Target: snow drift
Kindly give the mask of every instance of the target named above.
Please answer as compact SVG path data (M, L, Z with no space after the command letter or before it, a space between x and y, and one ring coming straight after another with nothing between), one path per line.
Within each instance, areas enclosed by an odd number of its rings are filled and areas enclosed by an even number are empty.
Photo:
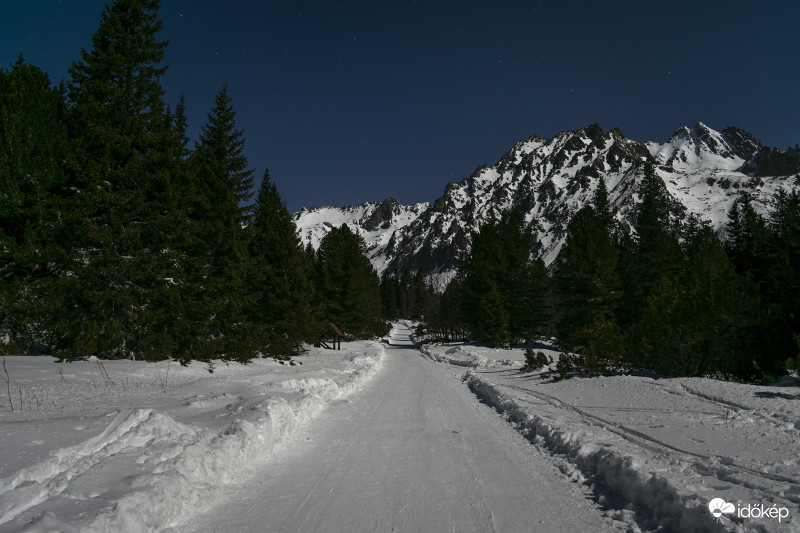
M465 372L464 383L482 400L502 414L527 439L552 458L564 474L591 487L596 499L615 519L630 523L630 531L754 531L799 532L800 528L800 446L796 436L800 423L800 392L791 378L772 386L757 386L700 378L668 378L652 375L611 376L554 381L553 363L539 372L523 373L503 361L524 359L523 350L492 350L476 346L444 344L423 347L425 357L463 367L465 361L481 361ZM709 503L719 498L740 511L717 518L710 511ZM557 361L558 351L541 343L540 350ZM785 517L764 516L761 509L774 509Z
M191 396L177 404L163 401L161 408L121 408L111 412L112 419L97 435L72 446L58 447L36 462L0 479L0 530L29 531L147 531L168 529L207 507L222 486L246 479L253 469L269 459L277 444L320 413L329 404L359 389L382 368L384 349L382 343L360 343L336 356L319 352L300 359L307 364L294 368L281 366L273 361L259 360L246 367L251 378L248 391L231 389L230 393L212 389L226 386L224 375L218 379L192 380L184 386ZM36 412L29 410L24 424L45 424L58 417L57 404ZM35 367L42 358L22 358ZM16 365L9 365L12 375L19 372ZM316 365L314 354L324 361ZM113 365L105 364L113 372Z

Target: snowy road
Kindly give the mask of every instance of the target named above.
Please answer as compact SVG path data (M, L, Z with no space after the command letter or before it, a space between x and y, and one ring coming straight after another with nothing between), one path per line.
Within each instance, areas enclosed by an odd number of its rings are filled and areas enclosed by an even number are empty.
M303 431L298 431L274 460L262 467L251 481L220 496L219 505L182 527L185 531L358 532L402 531L460 532L525 531L616 531L620 525L605 517L590 498L584 485L570 482L552 463L490 408L479 401L460 380L461 372L422 358L409 339L410 331L398 325L387 351L384 369L360 392L332 405Z

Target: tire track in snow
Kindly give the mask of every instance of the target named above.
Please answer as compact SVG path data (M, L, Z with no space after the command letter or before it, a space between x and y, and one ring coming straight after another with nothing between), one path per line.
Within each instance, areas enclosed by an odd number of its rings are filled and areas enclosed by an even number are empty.
M670 444L614 421L607 420L549 395L520 387L506 384L501 386L533 396L553 406L571 411L589 420L597 422L602 428L623 438L632 443L656 453L664 449L671 450L692 457L697 460L691 462L692 466L714 473L717 477L724 476L730 481L745 485L748 481L731 478L728 469L734 469L744 473L795 486L800 486L796 479L757 470L733 462L732 457L717 455L707 455L686 450ZM746 485L750 488L757 488L761 490L767 490L764 486L759 487ZM692 393L700 398L707 399L706 396ZM724 404L727 402L718 402Z
M480 398L492 406L507 419L532 443L544 447L554 453L564 455L570 463L580 471L592 485L598 501L608 508L616 509L645 529L660 528L659 531L701 532L712 531L724 531L706 509L686 506L675 489L664 480L646 475L637 468L631 458L622 456L611 448L581 441L579 437L536 415L530 415L512 398L502 393L498 387L507 387L528 394L553 406L598 422L608 430L610 424L594 416L548 395L509 385L496 385L471 372L467 372L463 378L469 388ZM634 513L631 518L623 512L632 505ZM654 441L653 445L662 444Z
M620 531L625 525L602 514L583 486L567 481L552 463L502 420L491 408L476 401L457 376L440 365L419 358L419 352L398 335L386 357L386 371L350 401L329 410L319 423L308 428L307 443L290 453L284 462L268 465L258 476L258 487L242 486L230 497L232 501L185 525L187 531L226 531L236 522L241 530L259 528L272 531L440 531L477 532L560 531ZM325 493L334 479L333 493ZM268 500L269 506L257 505Z

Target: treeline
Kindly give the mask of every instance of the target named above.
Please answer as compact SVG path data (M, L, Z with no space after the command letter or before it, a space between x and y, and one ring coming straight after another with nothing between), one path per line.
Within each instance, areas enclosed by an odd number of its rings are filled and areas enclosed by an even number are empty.
M325 319L336 322L346 333L361 337L383 333L388 327L380 318L379 278L363 254L363 242L345 227L330 232L317 252L302 247L288 211L266 169L257 192L227 85L220 88L197 141L190 147L183 96L173 110L166 102L160 80L168 67L162 65L166 43L156 38L161 26L157 0L117 0L105 9L89 50L84 50L69 71L70 79L54 88L44 72L20 59L0 73L0 353L56 353L62 357L90 355L152 359L207 360L222 358L246 361L261 354L284 358L296 353L302 341L310 341Z
M636 239L618 231L613 222L605 184L601 178L594 204L577 211L567 229L566 242L549 272L540 260L530 260L532 243L519 214L512 211L483 226L474 239L470 254L462 261L456 277L435 302L433 286L427 296L431 319L423 316L429 327L438 328L441 322L462 326L472 340L494 346L509 345L530 340L540 335L556 336L561 350L579 355L562 357L563 372L574 370L591 375L644 368L670 375L709 376L750 381L776 378L789 369L797 370L800 348L800 194L781 190L773 197L770 215L766 220L753 209L749 196L741 195L731 208L725 239L721 241L710 227L694 218L684 221L680 240L669 219L664 185L648 163L640 190L642 200L635 223Z

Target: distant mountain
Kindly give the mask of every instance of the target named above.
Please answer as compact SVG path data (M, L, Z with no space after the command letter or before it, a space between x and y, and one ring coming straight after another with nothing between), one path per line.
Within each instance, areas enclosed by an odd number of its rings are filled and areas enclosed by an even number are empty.
M766 204L780 186L788 190L800 188L800 150L792 149L785 151L763 146L752 134L731 126L720 133L699 122L694 128L681 127L663 144L628 140L618 128L607 132L595 124L576 131L565 131L547 140L534 135L518 143L493 166L480 166L469 178L446 185L443 195L432 204L400 205L394 198L347 208L329 207L304 209L294 215L302 239L316 247L328 228L346 223L366 239L370 259L378 271L421 271L427 274L452 272L462 254L469 249L473 234L496 213L511 208L521 211L536 240L534 254L549 265L557 256L564 242L566 228L574 213L593 199L600 176L606 181L615 221L622 231L632 231L645 162L652 162L667 191L670 212L677 229L690 213L710 222L717 231L726 224L728 212L735 198L746 192L751 194L757 209L767 211Z
M329 206L323 207L315 207L309 210L304 208L293 215L300 236L304 245L310 243L316 250L319 246L320 242L330 229L345 224L363 237L367 245L367 255L377 270L382 273L392 258L385 251L395 246L393 239L409 225L417 220L431 206L427 202L408 206L402 205L392 196L381 202L370 202L356 206L340 207Z

